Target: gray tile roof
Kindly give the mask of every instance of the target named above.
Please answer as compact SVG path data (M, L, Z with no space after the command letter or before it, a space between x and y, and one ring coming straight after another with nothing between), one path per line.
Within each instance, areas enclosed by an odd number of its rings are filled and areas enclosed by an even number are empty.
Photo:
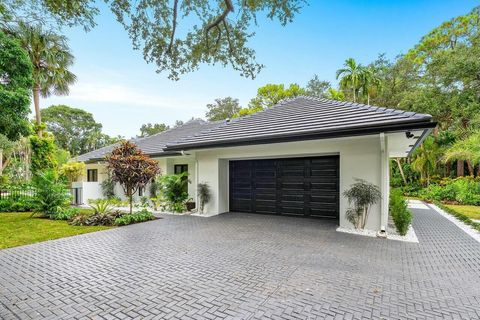
M285 100L273 107L261 112L245 117L239 118L190 136L186 136L178 141L168 143L166 150L176 150L253 144L312 139L340 136L347 136L406 129L431 128L435 126L430 115L372 106L357 103L337 101L319 98L301 96Z
M130 141L134 142L142 151L151 156L160 156L163 154L169 154L164 151L164 149L168 143L172 143L179 140L184 137L191 136L203 130L207 130L220 125L224 122L208 122L198 119L187 121L184 125L174 128L165 131L148 137L132 139ZM110 153L117 144L113 144L84 154L77 157L77 161L89 161L102 159L109 153Z

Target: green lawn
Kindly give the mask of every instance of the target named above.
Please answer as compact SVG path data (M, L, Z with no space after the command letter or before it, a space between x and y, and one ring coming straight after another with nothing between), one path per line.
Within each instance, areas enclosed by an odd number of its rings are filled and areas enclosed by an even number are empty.
M54 239L93 232L113 228L102 226L71 226L65 221L59 221L36 217L30 219L31 213L0 213L0 249L2 249L34 243Z
M444 206L454 210L472 219L479 220L480 220L480 206L462 205L447 205L445 204Z

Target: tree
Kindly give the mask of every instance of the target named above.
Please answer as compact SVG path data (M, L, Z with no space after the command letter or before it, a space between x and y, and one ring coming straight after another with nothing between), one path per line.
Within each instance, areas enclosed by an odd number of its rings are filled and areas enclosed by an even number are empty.
M27 52L33 66L33 96L38 134L42 138L42 125L40 109L40 96L47 97L53 94L58 95L65 95L69 93L69 86L76 81L76 76L69 71L74 59L67 44L67 38L49 31L44 30L40 25L32 26L20 22L12 32L19 41L21 45Z
M17 41L0 32L0 110L0 134L4 135L10 140L17 140L22 136L29 135L30 127L28 120L28 115L30 111L30 91L32 84L32 65L26 52L22 49Z
M74 161L63 164L60 170L60 173L66 177L70 183L70 184L75 181L80 177L83 175L85 168L85 164L82 162L80 162L79 162Z
M462 140L459 140L452 145L445 153L444 157L444 161L448 162L452 160L467 161L474 165L480 163L480 132L476 131L469 136ZM470 175L474 174L473 170L470 170Z
M156 124L146 123L148 124L143 124L140 129L140 136L138 137L144 137L153 135L167 130L171 128L167 125L163 123L154 123Z
M157 161L152 159L141 151L134 143L127 141L122 141L120 145L112 150L111 154L107 155L105 159L107 163L107 169L109 172L113 181L119 183L128 199L130 204L130 214L132 213L133 195L140 188L144 188L160 171Z
M56 170L57 166L58 166L55 155L56 151L56 148L53 136L51 134L47 134L41 137L37 135L33 135L30 137L31 151L31 171L33 175L37 176L50 170Z
M328 90L332 88L330 82L321 80L319 79L318 75L315 74L312 79L309 80L306 87L306 94L310 96L325 98L328 96Z
M290 98L306 94L305 90L297 84L290 84L287 89L283 84L268 84L257 89L257 96L252 99L249 104L249 108L254 109L266 109L278 103L283 99Z
M426 183L426 185L429 185L431 176L434 174L437 168L437 164L439 155L439 150L434 138L430 137L426 138L421 146L415 150L412 163L411 162L412 169L420 174L422 183Z
M184 121L180 120L176 120L174 126L174 128L180 127L180 126L184 125Z
M371 95L376 93L379 89L381 87L382 81L378 74L377 70L374 66L370 65L370 66L362 68L361 72L360 89L362 94L365 99L366 96L366 102L369 106L370 100Z
M353 98L353 102L357 102L357 94L362 76L362 66L356 62L353 58L348 58L344 64L344 68L337 70L336 75L337 80L340 78L340 87L345 90L351 90Z
M337 90L333 88L329 88L325 96L327 98L332 100L343 101L345 100L345 93L344 95L343 91Z
M156 63L158 72L168 71L170 79L178 79L180 75L197 70L201 64L219 64L223 66L229 65L245 77L254 78L264 66L255 60L255 51L247 46L250 39L254 36L253 27L259 27L260 15L264 15L271 20L278 20L283 27L290 22L306 3L306 0L285 0L281 1L263 0L250 1L236 0L198 1L130 0L113 0L106 2L119 22L123 25L131 38L135 49L142 49L145 61ZM33 10L27 12L47 12L63 24L83 24L88 30L94 23L93 19L98 12L97 3L93 0L74 0L70 1L54 0L32 0L39 5ZM27 10L29 1L18 1L8 0L7 12L21 13Z
M206 118L210 121L216 121L228 119L232 118L239 112L241 108L238 99L230 97L215 99L215 102L211 104L207 104L207 108L208 110L206 114Z
M364 229L368 218L369 211L371 206L378 202L381 198L381 192L378 186L361 179L356 179L356 182L350 186L351 187L342 194L348 199L349 204L353 205L353 208L349 208L346 212L347 218L356 228Z
M53 105L49 107L41 110L41 116L46 126L48 131L52 133L55 137L55 142L60 148L68 150L72 156L74 156L88 152L98 147L95 142L101 134L102 125L95 121L92 114L81 109L71 107L64 105Z

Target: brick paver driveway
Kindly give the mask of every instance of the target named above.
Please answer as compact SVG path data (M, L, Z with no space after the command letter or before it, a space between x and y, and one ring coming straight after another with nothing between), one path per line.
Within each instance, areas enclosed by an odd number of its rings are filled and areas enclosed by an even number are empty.
M430 210L415 210L414 226L421 243L415 244L336 233L334 225L325 221L244 214L227 214L211 218L169 216L164 219L127 227L0 251L0 319L46 318L51 319L88 318L122 319L127 318L150 319L205 319L222 318L254 319L261 318L284 319L480 319L480 245L446 219Z

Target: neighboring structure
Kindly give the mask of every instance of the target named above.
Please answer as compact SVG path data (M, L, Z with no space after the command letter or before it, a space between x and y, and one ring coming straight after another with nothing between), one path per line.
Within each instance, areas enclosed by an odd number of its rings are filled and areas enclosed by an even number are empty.
M383 196L382 202L371 209L366 228L373 230L385 229L388 217L389 173L389 157L406 157L414 150L436 125L428 115L351 103L308 97L297 97L283 102L265 111L230 121L211 123L193 121L169 131L135 141L143 151L158 159L164 174L189 170L191 183L189 189L190 196L196 200L196 182L207 182L211 188L213 197L206 207L206 214L213 215L230 211L299 216L324 217L338 220L340 227L352 227L344 215L349 204L342 194L358 177L380 186ZM79 160L86 161L87 171L97 169L97 180L101 181L106 176L101 170L101 158L113 148L108 147L80 156ZM95 177L93 170L85 176Z

